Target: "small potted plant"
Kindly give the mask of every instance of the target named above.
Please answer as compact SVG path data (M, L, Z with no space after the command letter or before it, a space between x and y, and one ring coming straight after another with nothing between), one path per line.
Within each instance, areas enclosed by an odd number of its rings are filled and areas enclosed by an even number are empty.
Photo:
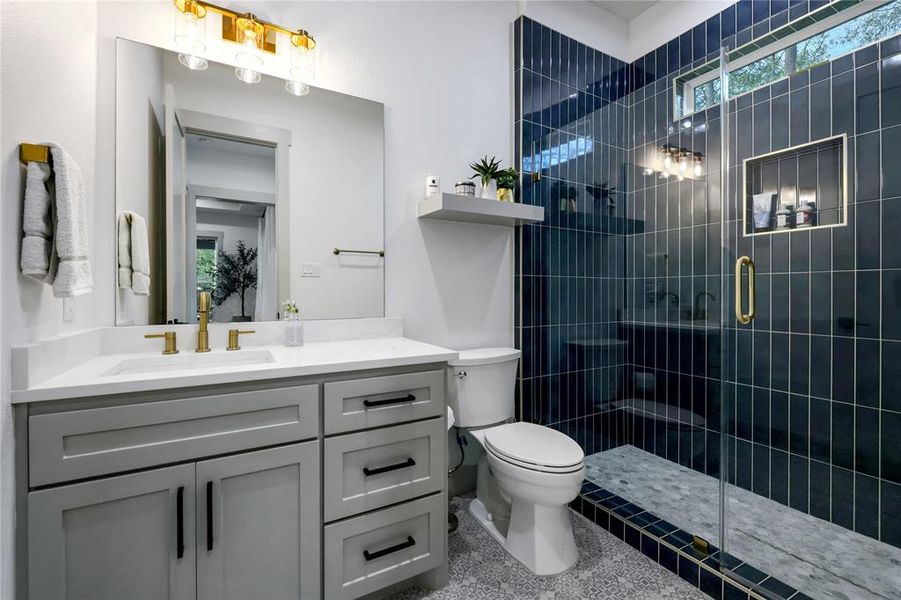
M486 154L480 161L472 163L469 166L473 169L474 173L470 179L480 178L482 186L481 197L484 199L489 199L492 197L490 187L490 183L496 176L499 170L500 162L494 156L489 160Z
M515 168L511 167L510 168L499 171L495 177L497 186L496 197L499 201L514 202L514 190L518 177L518 173Z
M299 313L299 308L294 299L286 299L281 304L286 324L285 329L285 346L291 347L302 346L304 342L303 329L303 324L300 320Z

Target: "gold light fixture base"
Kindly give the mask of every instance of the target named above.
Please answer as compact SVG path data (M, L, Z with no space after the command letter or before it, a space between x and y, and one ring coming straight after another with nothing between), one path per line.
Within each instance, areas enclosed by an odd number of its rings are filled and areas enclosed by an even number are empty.
M239 13L233 10L202 0L172 0L177 9L183 13L192 13L198 18L204 18L209 10L221 15L222 19L221 34L222 39L233 43L240 44L244 42L244 31L251 25L257 33L257 47L262 51L275 55L277 51L277 33L287 34L294 46L308 50L313 50L316 46L315 39L304 29L288 29L279 25L260 20L250 13Z

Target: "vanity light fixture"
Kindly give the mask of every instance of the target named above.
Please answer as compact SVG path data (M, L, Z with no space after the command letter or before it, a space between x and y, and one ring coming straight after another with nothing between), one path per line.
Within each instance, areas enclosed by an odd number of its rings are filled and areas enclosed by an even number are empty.
M179 63L192 70L205 70L208 65L207 60L199 55L206 50L205 37L205 24L206 8L193 0L175 0L177 9L174 40L180 51L178 57Z
M693 173L695 177L699 177L703 174L702 159L702 155L699 151L693 154L693 163L694 161Z
M262 79L259 70L263 65L266 53L276 55L280 36L285 36L290 44L290 77L285 86L288 92L300 96L310 93L308 83L315 78L315 58L316 40L304 29L291 29L259 19L251 13L242 13L201 0L173 0L177 11L175 40L180 50L179 61L188 68L200 70L207 68L207 61L198 55L206 50L205 37L205 17L209 11L222 15L221 38L240 45L235 55L236 63L235 74L238 79L249 84L257 83Z

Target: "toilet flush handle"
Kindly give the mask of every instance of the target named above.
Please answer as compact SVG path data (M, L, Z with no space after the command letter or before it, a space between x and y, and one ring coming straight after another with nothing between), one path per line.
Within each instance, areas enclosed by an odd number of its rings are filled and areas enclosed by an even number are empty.
M456 373L455 376L460 379L463 379L467 377L467 374L465 370L461 370Z

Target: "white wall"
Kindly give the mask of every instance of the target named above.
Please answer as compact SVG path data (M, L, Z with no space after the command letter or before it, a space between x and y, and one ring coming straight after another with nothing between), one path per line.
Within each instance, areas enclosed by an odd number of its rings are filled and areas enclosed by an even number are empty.
M733 4L737 0L665 0L658 3L629 22L628 26L629 50L624 59L631 62L713 16Z

